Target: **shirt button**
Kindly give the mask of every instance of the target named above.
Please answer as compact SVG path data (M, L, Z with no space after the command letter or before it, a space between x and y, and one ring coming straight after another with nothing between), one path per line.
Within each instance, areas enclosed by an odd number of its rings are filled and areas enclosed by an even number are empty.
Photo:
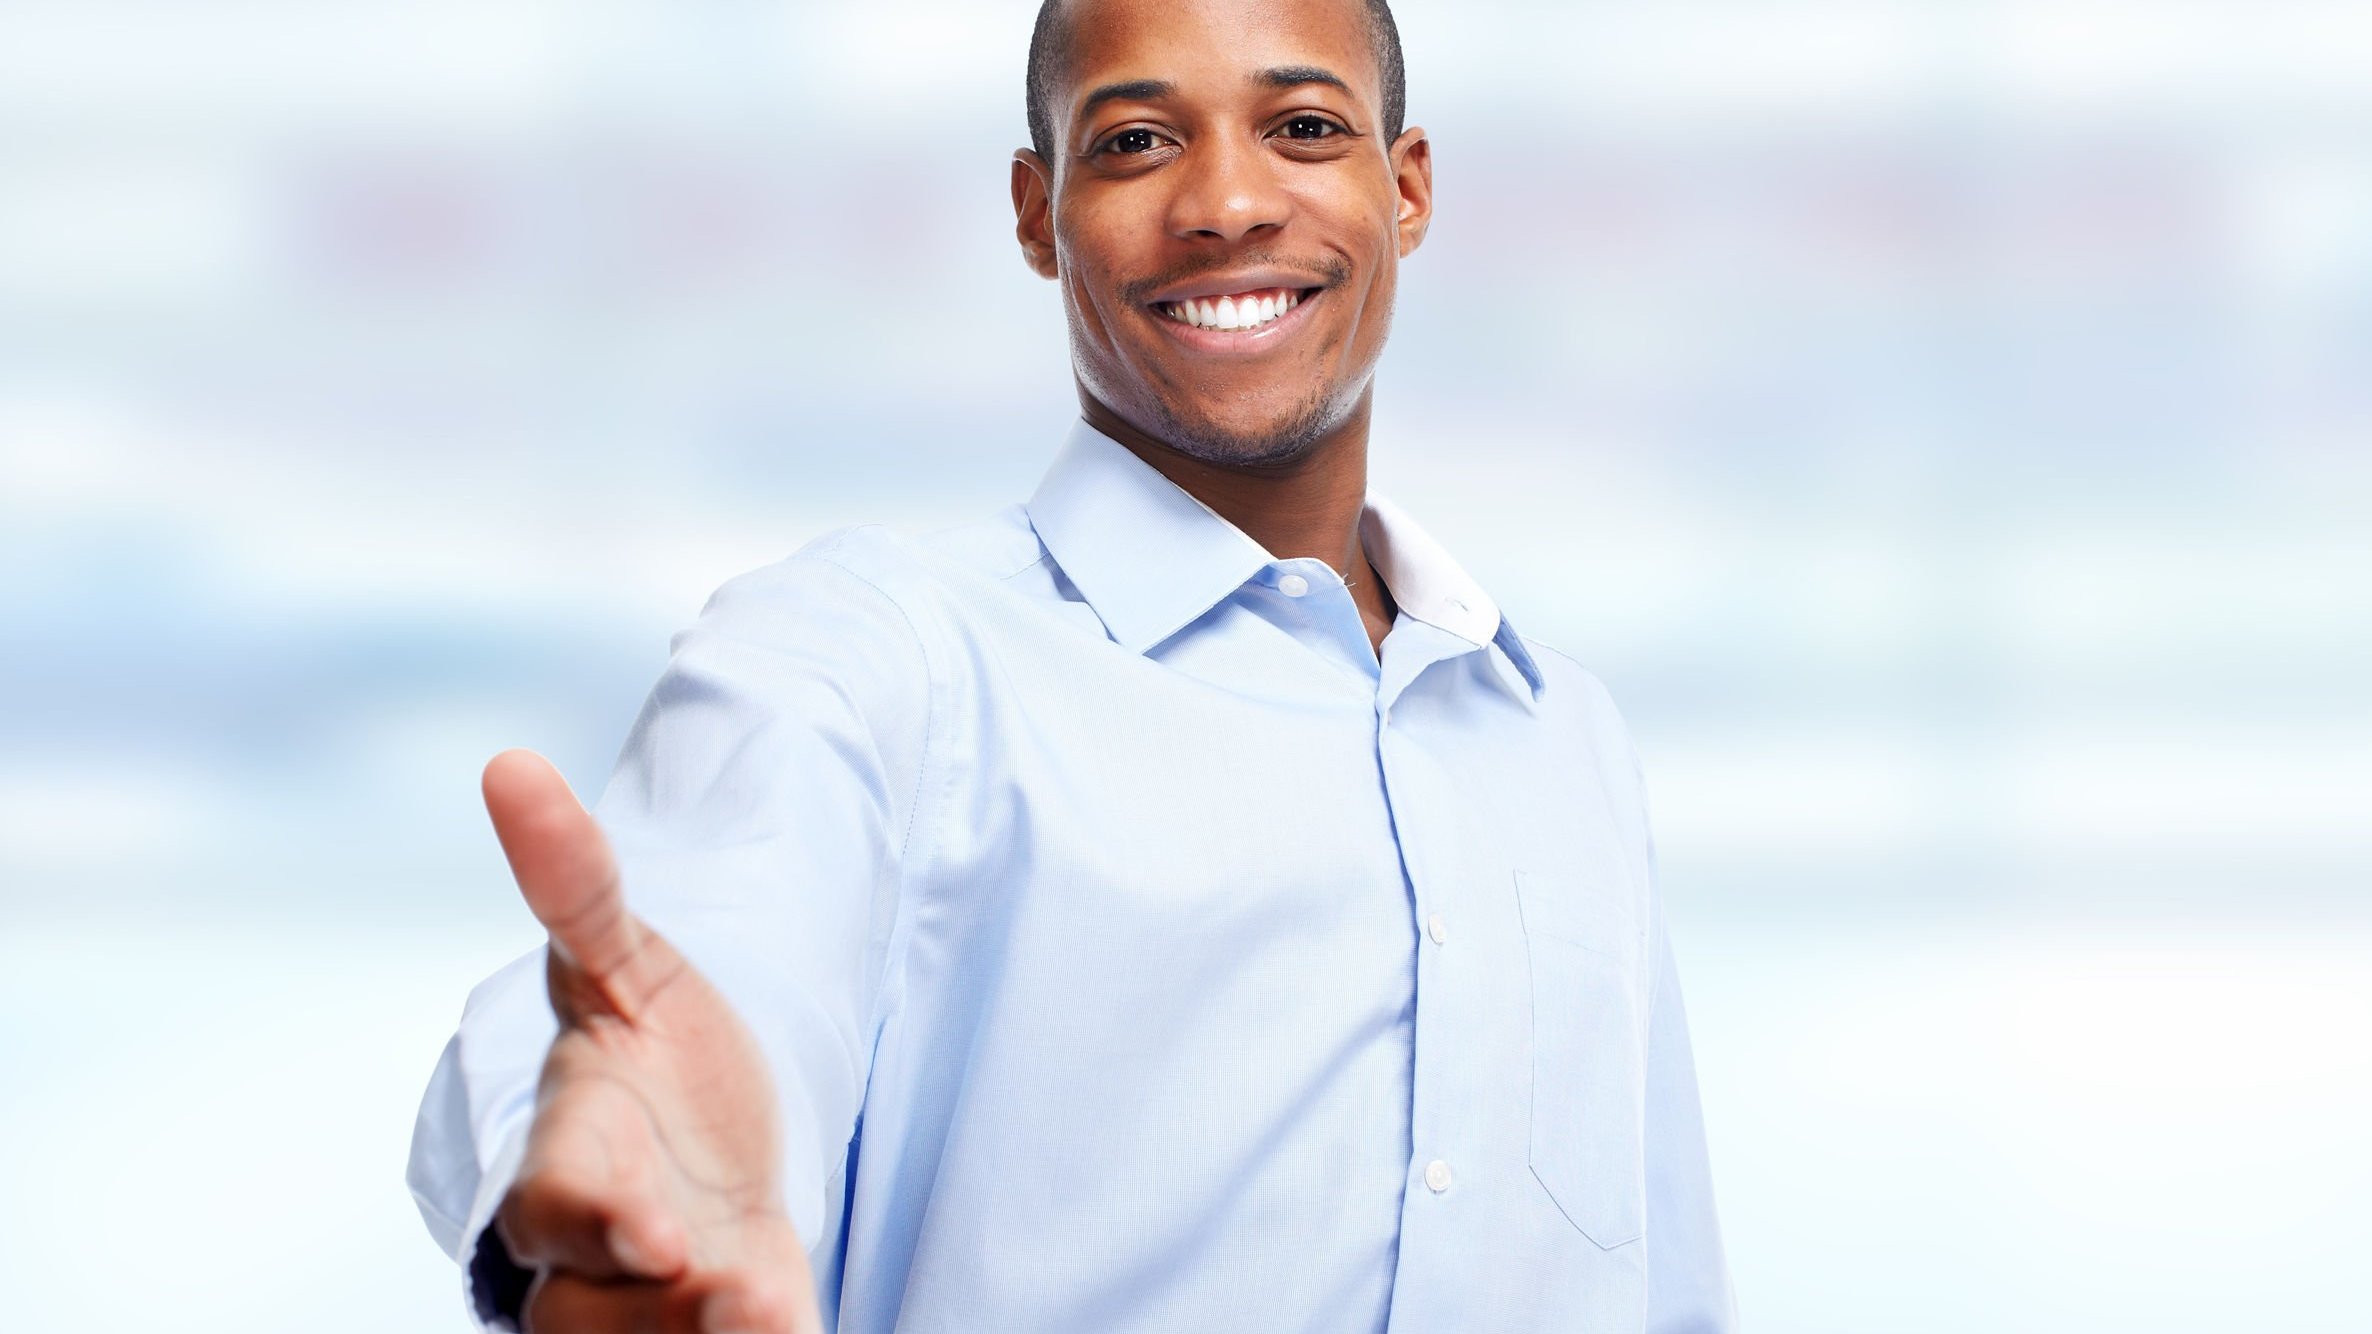
M1442 918L1437 912L1428 916L1426 927L1427 935L1434 944L1441 945L1445 943L1445 930Z
M1427 1186L1436 1193L1446 1192L1452 1183L1452 1173L1446 1162L1437 1159L1428 1164L1425 1170L1424 1179Z
M1289 573L1282 576L1278 582L1278 590L1288 597L1299 598L1307 593L1309 586L1308 581L1299 574Z

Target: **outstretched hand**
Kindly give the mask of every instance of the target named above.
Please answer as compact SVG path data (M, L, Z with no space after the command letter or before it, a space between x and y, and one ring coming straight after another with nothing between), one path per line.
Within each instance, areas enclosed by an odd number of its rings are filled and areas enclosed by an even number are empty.
M587 1334L645 1330L687 1334L821 1334L807 1258L780 1200L780 1148L772 1086L764 1057L737 1013L696 969L625 907L616 863L599 828L550 763L530 752L513 749L494 758L483 774L486 805L522 895L549 935L548 990L560 1029L542 1071L535 1115L519 1176L497 1212L497 1224L514 1258L539 1272L523 1311L529 1334Z

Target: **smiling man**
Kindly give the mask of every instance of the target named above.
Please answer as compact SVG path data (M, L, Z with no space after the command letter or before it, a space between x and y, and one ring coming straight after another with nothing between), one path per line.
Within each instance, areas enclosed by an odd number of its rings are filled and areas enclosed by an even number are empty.
M1040 14L1028 74L1031 148L1016 153L1011 186L1023 258L1061 288L1082 412L1033 497L981 523L918 541L852 528L725 586L681 637L593 817L533 755L498 756L484 775L489 814L548 943L478 987L424 1099L409 1179L432 1232L464 1265L472 1308L490 1327L590 1331L1726 1331L1733 1326L1687 1040L1631 744L1597 680L1531 639L1400 509L1365 490L1371 389L1402 261L1420 246L1433 210L1425 134L1404 126L1399 37L1381 0L1056 0Z

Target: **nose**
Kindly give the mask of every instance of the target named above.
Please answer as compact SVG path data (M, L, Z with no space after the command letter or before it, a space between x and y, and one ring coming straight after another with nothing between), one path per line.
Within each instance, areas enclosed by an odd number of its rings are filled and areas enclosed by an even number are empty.
M1262 145L1225 135L1208 138L1190 148L1170 178L1178 184L1168 210L1168 231L1184 240L1215 238L1233 244L1265 228L1281 228L1292 214L1292 201L1277 174L1278 162Z

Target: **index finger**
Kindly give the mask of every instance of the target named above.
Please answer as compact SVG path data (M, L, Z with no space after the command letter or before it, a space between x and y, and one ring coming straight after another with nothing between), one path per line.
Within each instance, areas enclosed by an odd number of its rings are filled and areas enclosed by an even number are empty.
M634 1147L613 1143L620 1127L602 1122L620 1111L582 1089L564 1093L538 1116L522 1171L499 1205L495 1220L515 1261L532 1267L562 1270L593 1279L667 1279L679 1274L686 1259L687 1236L661 1197L647 1165L633 1162Z

